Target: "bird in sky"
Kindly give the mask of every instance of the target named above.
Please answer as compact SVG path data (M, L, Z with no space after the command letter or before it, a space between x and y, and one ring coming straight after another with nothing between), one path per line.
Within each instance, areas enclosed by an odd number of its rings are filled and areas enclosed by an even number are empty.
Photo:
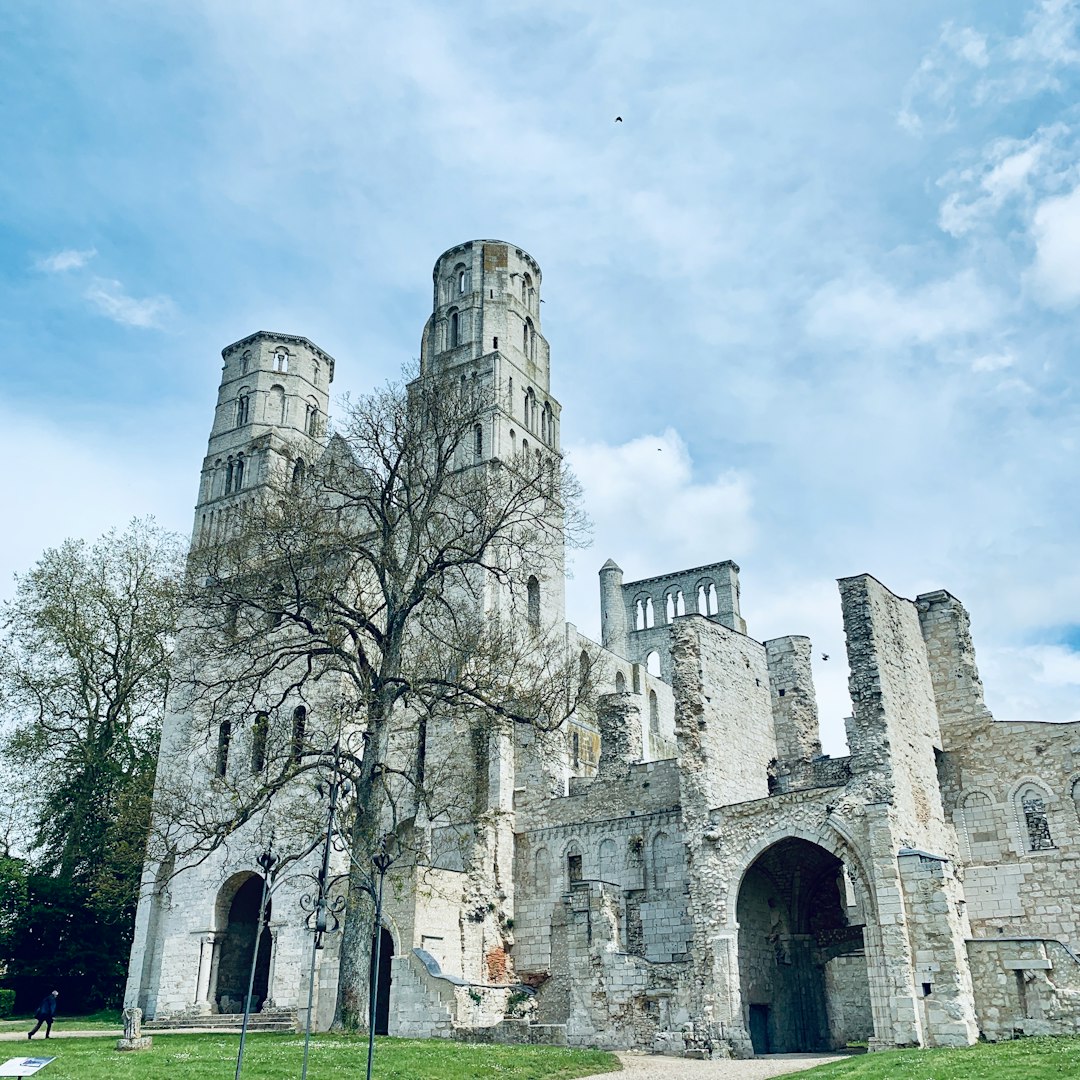
M828 661L830 657L829 658L829 654L823 653L820 658L824 661Z
M619 123L623 122L623 118L621 116L617 116L614 121L615 122Z

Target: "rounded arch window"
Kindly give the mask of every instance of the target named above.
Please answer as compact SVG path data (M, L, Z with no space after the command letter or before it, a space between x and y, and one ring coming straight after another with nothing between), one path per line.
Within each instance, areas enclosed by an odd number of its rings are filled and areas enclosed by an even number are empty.
M653 650L648 655L646 659L646 669L649 675L657 678L661 677L661 665L659 651Z
M289 355L288 350L283 347L279 347L274 354L274 370L278 372L287 373L289 369Z
M615 691L618 693L625 693L626 689L626 682L625 677L622 671L617 671L615 677Z

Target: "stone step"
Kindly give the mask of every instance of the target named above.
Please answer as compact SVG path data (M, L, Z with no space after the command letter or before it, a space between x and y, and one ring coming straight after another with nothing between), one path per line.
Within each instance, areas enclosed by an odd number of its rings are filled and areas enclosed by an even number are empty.
M143 1023L142 1028L147 1031L162 1030L186 1030L200 1028L240 1032L243 1026L243 1013L238 1013L220 1014L188 1015L158 1018ZM299 1028L296 1010L287 1009L273 1009L250 1014L248 1020L248 1031L296 1032Z

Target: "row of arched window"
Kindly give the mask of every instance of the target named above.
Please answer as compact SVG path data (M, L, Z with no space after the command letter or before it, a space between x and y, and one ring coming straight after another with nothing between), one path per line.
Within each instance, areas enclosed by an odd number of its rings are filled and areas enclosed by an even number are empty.
M572 839L558 852L552 853L547 846L539 846L533 858L533 878L536 896L549 897L570 887L574 882L595 879L619 885L632 885L639 888L643 870L645 875L644 883L648 888L662 890L680 887L683 881L680 846L666 833L660 830L648 841L639 836L623 841L623 851L620 856L620 845L614 838L604 837L591 850L577 839ZM560 866L553 865L555 858L559 858Z
M248 458L241 452L223 459L216 459L207 480L206 498L212 499L222 495L234 494L244 489L246 480L251 478L247 476Z
M271 367L275 372L288 373L290 369L290 362L293 362L293 371L296 372L296 361L300 358L292 356L289 350L283 346L278 346L273 353L271 360ZM245 350L240 359L240 374L246 374L256 366L255 356L251 350ZM311 381L316 385L320 385L322 376L321 365L317 359L311 358Z
M967 844L969 856L977 861L998 861L1008 841L1001 834L1002 816L1000 811L1010 804L999 807L987 792L975 790L962 796L959 806L959 824ZM1058 845L1052 832L1047 807L1054 798L1052 791L1040 781L1031 780L1021 783L1011 796L1011 814L1025 851L1032 852L1055 849ZM1072 781L1070 794L1077 823L1080 824L1080 777Z
M285 388L279 384L273 384L267 393L264 409L264 423L285 425L288 421L289 405ZM235 427L244 426L254 419L252 411L252 390L245 386L238 391L234 407ZM316 437L321 434L322 426L318 403L314 397L308 397L304 403L305 409L304 430L309 436Z
M227 505L211 509L202 513L198 525L198 539L200 543L208 543L223 539L233 528L238 517L250 508L250 499L239 502L231 502Z
M697 586L695 613L711 616L718 615L718 597L715 582L703 579ZM634 630L652 629L656 624L656 614L652 595L642 594L633 601L634 621ZM667 624L675 619L688 613L682 590L675 586L669 586L663 594L664 617Z
M268 713L261 711L256 713L252 721L250 751L248 763L252 774L259 774L266 768L268 760L268 745L270 730L270 718ZM301 705L293 709L291 730L288 750L290 765L300 764L305 748L308 714L306 707ZM215 767L215 776L225 778L228 772L233 735L232 723L228 718L219 723Z

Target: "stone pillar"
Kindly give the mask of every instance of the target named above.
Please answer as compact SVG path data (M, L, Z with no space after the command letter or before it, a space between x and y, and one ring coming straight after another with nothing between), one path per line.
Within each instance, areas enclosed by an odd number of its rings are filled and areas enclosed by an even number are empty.
M623 572L613 560L609 559L599 571L600 585L602 642L605 648L624 658L628 657L628 634L626 604L623 591Z
M200 1014L208 1014L212 1012L212 1007L209 999L211 982L211 974L215 959L215 946L217 942L217 935L212 932L201 934L199 941L200 951L195 998L193 1005L194 1011Z
M811 640L803 636L788 636L764 642L769 673L773 722L777 751L777 775L780 791L788 790L801 778L800 774L809 773L812 760L821 753L818 713L811 666Z
M718 565L716 569L717 609L717 619L723 625L740 633L746 634L746 624L740 613L739 566L729 560Z
M915 970L916 993L922 1000L925 1042L931 1046L966 1046L975 1043L979 1034L974 1008L974 997L966 944L969 930L963 908L961 887L946 858L915 850L902 849L897 858L906 912L906 921Z
M597 701L596 713L601 735L601 750L597 782L627 775L631 763L640 762L643 756L641 710L634 696L626 693L601 695Z

